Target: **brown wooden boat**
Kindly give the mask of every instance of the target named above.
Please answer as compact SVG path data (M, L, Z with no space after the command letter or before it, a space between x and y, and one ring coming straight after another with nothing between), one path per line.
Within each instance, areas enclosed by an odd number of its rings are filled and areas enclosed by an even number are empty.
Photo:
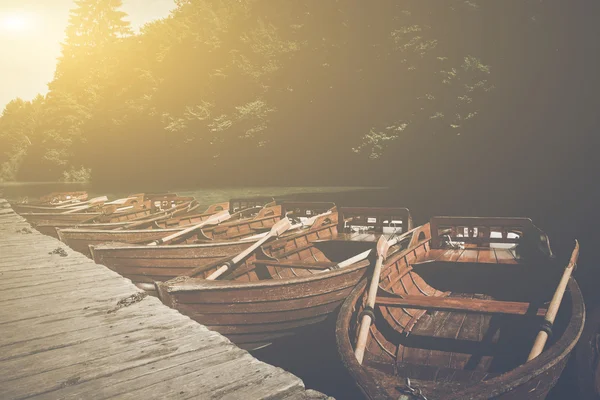
M15 212L19 214L28 213L63 213L70 210L69 208L76 207L79 203L70 203L68 208L64 208L60 208L56 206L44 205L20 204L12 204L12 207Z
M10 201L12 209L19 214L25 212L61 212L59 207L65 207L74 206L88 199L88 194L84 191L79 192L54 192L36 199L30 199L26 197L20 200Z
M580 400L600 400L600 308L596 308L586 319L585 327L580 339L576 347L577 375Z
M110 204L102 207L100 212L78 212L62 214L34 213L28 213L20 214L24 217L42 233L58 238L57 228L65 229L79 227L92 227L103 230L126 228L135 222L137 227L144 228L152 226L153 222L170 218L176 215L185 215L195 212L200 206L198 202L187 197L174 199L167 207L163 208L150 200L145 200L141 203L136 201L120 204Z
M295 334L304 327L322 322L336 309L365 274L370 263L368 256L377 238L385 227L396 225L395 230L399 231L410 226L410 215L406 209L360 209L342 208L340 212L320 217L310 229L285 235L260 247L216 280L205 280L236 258L223 259L195 269L185 276L156 284L161 301L210 328L223 334L241 347L251 350L261 348L280 338ZM363 223L368 221L368 225L353 225L353 221ZM365 231L369 226L372 232ZM361 216L356 210L364 212Z
M543 399L556 382L582 330L584 322L584 303L578 286L574 278L563 278L568 287L553 325L543 323L547 316L546 301L551 299L564 270L552 257L546 236L526 218L480 218L436 217L390 248L383 266L373 308L366 307L366 279L354 289L342 306L337 320L336 333L339 353L345 366L365 396L370 399L426 398L430 400L487 399ZM554 332L544 351L527 362L534 340L550 328ZM356 349L359 323L373 317L374 321L366 331L366 345L361 365L358 360L363 355Z
M128 206L134 206L146 200L152 199L143 194L130 195L127 197L111 201L105 196L98 197L87 200L87 195L85 201L75 197L70 200L64 202L35 204L23 203L17 203L12 206L13 210L19 214L26 213L52 213L61 214L75 212L101 212L110 213L118 211L126 211Z
M88 199L88 193L85 191L68 191L66 192L53 192L38 198L34 198L24 197L20 201L16 201L10 206L14 206L16 204L24 204L44 206L58 205L63 204L67 204L73 202L77 202L84 201Z
M41 196L39 199L39 203L44 204L54 204L62 202L76 200L80 201L84 201L88 199L88 193L85 191L68 191L66 192L53 192L47 195Z
M25 213L63 213L75 210L76 209L85 209L88 211L98 211L108 199L106 196L99 197L83 201L76 198L67 201L55 203L35 203L13 202L11 205L14 211L20 214Z
M267 217L280 212L280 208L266 208L264 211L262 206L258 206L259 202L272 202L273 199L255 198L251 200L234 199L229 202L219 203L211 205L203 213L193 214L196 206L183 209L183 203L167 210L125 222L113 222L102 224L82 224L74 226L69 224L49 226L55 229L58 238L75 250L91 257L90 245L113 242L133 244L146 244L182 230L191 225L198 224L218 212L228 209L233 213L227 226L235 232L242 230L244 225L241 221L247 219L253 229L262 228L269 223ZM198 241L198 235L203 240L208 238L200 230L197 235L192 234L184 236L172 243L193 243ZM120 251L124 246L118 245ZM252 218L258 218L252 222ZM41 227L45 230L46 226Z
M54 225L59 239L73 249L91 258L89 246L104 243L115 242L129 244L145 244L182 230L187 226L204 221L216 213L225 210L229 207L229 202L210 205L203 213L188 215L188 209L178 206L172 211L168 210L154 214L141 220L109 223L103 224L84 224L73 227L68 224L65 228ZM173 228L163 229L155 226L167 221L177 222L168 224ZM181 214L185 216L176 217Z
M66 223L76 224L94 221L104 214L100 212L80 212L78 213L71 213L67 214L61 213L60 214L54 213L25 213L19 214L23 217L31 224L35 226L39 224Z
M203 267L218 260L238 254L260 239L265 230L281 219L284 206L280 205L268 206L261 209L255 217L241 219L232 223L222 223L231 234L231 238L225 235L225 240L205 240L206 236L201 232L197 233L193 232L174 241L175 244L157 246L139 245L134 245L122 243L109 243L89 246L90 253L95 262L102 264L130 279L139 287L150 292L155 292L154 281L165 281L187 273L194 269ZM147 243L152 241L180 231L185 228L163 229L142 230L134 232ZM331 203L306 203L303 207L304 211L310 210L309 215L315 215L319 212L335 206ZM247 232L240 239L239 232ZM127 239L134 239L128 235ZM159 234L152 238L153 234Z

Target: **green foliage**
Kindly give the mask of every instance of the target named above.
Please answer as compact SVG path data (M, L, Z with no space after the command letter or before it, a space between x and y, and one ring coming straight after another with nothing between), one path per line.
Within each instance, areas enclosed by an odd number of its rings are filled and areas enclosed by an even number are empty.
M93 173L95 182L166 181L193 175L213 177L215 181L232 174L257 176L266 157L272 165L304 165L309 171L320 172L330 159L380 160L397 151L423 147L440 137L451 138L469 133L471 122L481 115L481 106L494 91L494 70L486 62L480 40L472 34L484 15L501 6L488 2L451 0L445 2L381 0L377 2L230 0L176 0L177 7L169 17L146 25L139 34L134 36L121 8L121 0L77 0L71 13L62 50L48 95L26 103L18 99L8 104L0 120L0 179L8 180L29 177L62 179L66 181L88 181ZM314 150L319 145L326 150L327 156ZM289 157L292 150L302 157Z
M89 183L91 180L91 169L83 167L77 168L72 168L67 171L64 171L61 181L65 182L74 183Z

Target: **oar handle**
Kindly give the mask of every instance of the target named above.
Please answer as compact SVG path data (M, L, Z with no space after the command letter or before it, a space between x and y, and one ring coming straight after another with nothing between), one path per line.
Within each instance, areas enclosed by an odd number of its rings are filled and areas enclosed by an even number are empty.
M377 258L367 295L367 299L365 309L363 310L361 324L359 329L359 333L355 349L355 355L359 364L362 364L370 327L373 318L373 314L379 283L383 261L386 256L390 246L390 244L382 234L376 245L377 254ZM393 244L398 240L392 239Z
M206 279L209 280L215 280L231 268L244 259L273 236L278 236L289 229L292 226L287 216L276 223L271 229L266 236L256 242L245 250L234 257L228 262L224 264L214 272L209 275Z
M573 251L569 263L566 267L556 290L549 305L544 319L545 327L539 331L537 335L527 360L529 361L535 358L542 353L549 337L549 333L547 327L551 328L557 315L569 281L578 259L579 253L579 243L576 241L575 249Z
M274 235L269 232L266 236L256 242L245 250L234 257L229 262L225 263L215 271L209 275L206 279L209 280L215 280L250 254L258 248Z
M362 318L360 326L359 333L355 349L355 356L360 365L362 364L367 343L369 330L372 322L372 314L374 310L374 305L379 283L379 280L381 272L381 268L384 256L379 255L376 262L372 279L371 279L369 287L367 302L362 314Z

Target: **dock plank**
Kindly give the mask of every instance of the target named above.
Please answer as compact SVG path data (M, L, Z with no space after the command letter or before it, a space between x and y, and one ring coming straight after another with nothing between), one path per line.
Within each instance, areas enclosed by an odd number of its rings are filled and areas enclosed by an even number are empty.
M6 201L0 198L0 332L0 391L2 399L36 398L41 399L102 399L106 398L185 399L192 398L215 399L329 399L325 395L305 388L301 380L288 372L257 360L225 338L162 304L157 298L139 296L142 292L127 279L72 250L57 240L36 231L21 217L14 213ZM136 295L139 301L124 307L117 307L118 301ZM67 257L49 253L58 248L64 249Z

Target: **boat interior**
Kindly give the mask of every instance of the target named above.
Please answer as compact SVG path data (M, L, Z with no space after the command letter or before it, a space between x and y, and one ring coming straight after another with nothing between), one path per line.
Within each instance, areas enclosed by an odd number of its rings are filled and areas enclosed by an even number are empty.
M249 281L306 277L352 265L364 267L372 261L372 255L368 253L374 248L377 238L383 234L390 236L400 234L403 227L409 227L411 223L410 212L405 208L362 208L344 207L327 214L322 211L330 207L332 203L284 203L283 206L289 216L292 209L295 216L319 216L310 228L298 231L293 231L265 244L229 273L223 276L223 280ZM313 208L307 207L312 204Z
M431 399L441 399L449 393L459 391L509 371L525 363L543 320L546 309L562 273L552 256L547 237L527 219L436 217L390 249L382 271L375 309L375 321L371 328L363 365L376 381L381 382L392 399L400 396L406 376ZM570 318L571 300L567 292L555 323L548 347L561 337ZM355 343L357 322L364 308L365 297L362 293L356 300L350 334L351 340Z

